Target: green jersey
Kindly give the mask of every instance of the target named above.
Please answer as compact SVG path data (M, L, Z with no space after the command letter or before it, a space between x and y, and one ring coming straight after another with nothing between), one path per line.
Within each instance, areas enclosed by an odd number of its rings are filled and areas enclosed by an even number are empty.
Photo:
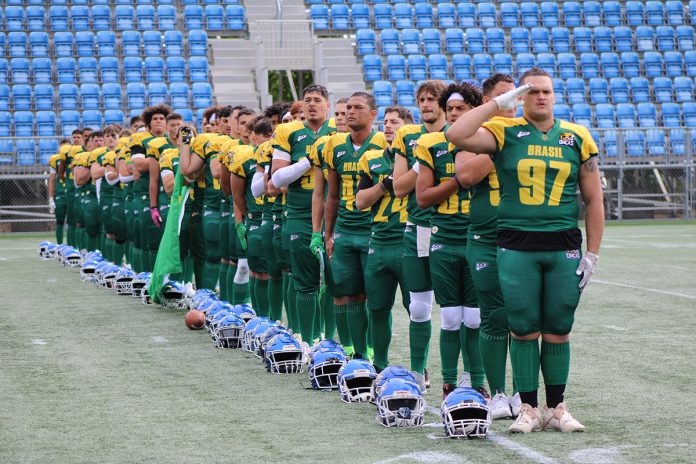
M65 177L66 192L71 193L75 190L74 177L73 171L74 161L75 157L84 151L84 147L75 145L69 146L66 145L63 161L65 162L65 169L64 173Z
M372 220L371 229L371 240L378 243L398 243L402 242L407 216L406 204L407 200L396 197L393 193L385 192L384 196L372 206L371 211ZM368 150L361 158L359 163L360 175L369 176L373 185L381 183L384 179L392 174L394 165L394 155L389 148L382 150Z
M256 151L257 165L263 168L265 174L270 172L272 152L272 146L269 140L260 144ZM271 197L264 194L263 197L263 202L262 215L264 220L271 220L273 214L273 210L276 201L276 197Z
M480 182L471 188L470 209L470 216L469 239L473 238L483 244L495 246L496 240L497 218L497 207L500 201L499 182L495 168Z
M148 143L148 147L146 157L156 160L159 168L161 158L166 151L176 147L169 140L168 136L163 137L159 137L152 140ZM158 192L157 205L164 205L169 204L169 198L165 191L162 183L158 181ZM151 206L154 202L152 200L150 204Z
M128 145L132 160L139 158L145 158L148 150L148 143L157 137L146 131L144 132L139 132L131 135ZM149 171L139 173L139 179L132 182L132 193L139 199L141 197L149 194Z
M293 164L308 156L313 145L319 137L336 133L335 125L331 125L328 119L316 133L303 122L297 121L278 125L275 130L271 142L273 149L273 158L283 159ZM286 208L285 215L290 219L311 219L312 205L312 193L314 189L314 168L310 167L301 177L289 185L286 197Z
M466 232L469 226L469 189L459 188L456 192L435 207L431 216L432 237L458 242L466 241ZM455 164L454 159L457 149L454 145L448 142L443 132L424 134L419 138L414 153L416 158L421 165L433 171L435 186L451 181L455 175Z
M355 234L368 233L370 229L370 210L357 210L355 203L360 177L359 161L365 152L369 150L383 150L387 145L384 134L373 130L360 147L356 149L349 134L341 133L334 135L325 143L322 153L324 161L328 169L336 171L339 179L339 203L338 216L335 230Z
M232 139L232 137L227 135L211 134L212 136L207 139L197 137L191 144L191 152L203 160L205 164L204 169L204 175L205 187L203 193L203 197L204 207L215 210L219 210L222 198L222 194L219 179L214 178L211 169L211 162L217 158L222 144Z
M500 202L497 210L498 218L498 229L527 232L559 232L577 229L579 210L577 198L577 190L580 165L598 154L598 149L589 132L585 127L557 119L551 129L545 134L523 118L506 118L496 117L482 125L494 135L497 146L494 155L494 163L500 183Z
M63 157L60 153L50 156L48 164L50 169L50 173L55 175L54 192L55 197L62 196L65 192L66 186L64 181L59 178L58 174L60 166L63 162Z
M263 208L264 204L262 196L254 198L251 187L253 177L256 172L257 165L256 150L251 146L240 146L235 152L233 159L229 169L231 173L245 180L245 201L247 209L245 219L256 222L260 222L262 218Z

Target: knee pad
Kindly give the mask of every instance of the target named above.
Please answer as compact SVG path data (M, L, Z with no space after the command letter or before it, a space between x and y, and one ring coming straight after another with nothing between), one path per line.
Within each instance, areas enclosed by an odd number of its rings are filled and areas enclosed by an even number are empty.
M431 320L433 293L432 289L431 291L421 292L409 292L410 296L410 303L409 308L410 316L410 320L414 322L426 322Z
M237 269L233 281L237 284L243 284L248 283L250 271L248 265L247 259L239 259L237 265Z
M462 321L464 325L468 328L472 329L476 329L480 327L481 323L480 308L476 307L471 307L463 306L463 316Z
M463 314L462 306L457 306L453 307L441 307L441 329L448 331L455 331L460 329L462 322L463 318Z

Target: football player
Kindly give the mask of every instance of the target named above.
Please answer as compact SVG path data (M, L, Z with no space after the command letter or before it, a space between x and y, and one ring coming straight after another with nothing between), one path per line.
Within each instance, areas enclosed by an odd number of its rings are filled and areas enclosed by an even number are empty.
M116 125L110 125L104 128L104 139L107 150L101 158L99 167L93 170L92 175L101 177L102 181L100 184L100 196L99 200L101 209L101 219L105 234L104 245L101 249L105 258L121 266L123 253L117 254L114 230L114 212L113 207L116 195L120 196L117 190L120 190L118 173L115 168L116 163L118 140L120 130L120 126Z
M497 234L499 277L512 337L510 351L514 379L522 401L521 413L510 427L511 432L526 433L539 430L582 431L585 427L571 416L563 401L570 363L569 335L582 291L588 283L596 266L604 225L603 195L596 157L599 151L587 128L555 118L553 112L555 99L552 78L545 70L534 67L520 77L520 86L463 115L447 132L450 141L469 152L491 155L500 183ZM582 233L578 226L578 187L586 206L586 254L581 253ZM523 102L523 118L491 118L498 110L515 109L519 101ZM546 405L542 413L538 408L539 370L545 379Z
M284 114L288 112L290 105L285 102L277 102L270 106L265 109L263 113L263 117L270 119L272 126L274 131L278 124L282 123L282 118Z
M75 156L85 150L83 144L84 142L82 129L75 129L72 133L72 144L68 147L61 147L61 158L63 162L59 166L59 178L65 182L66 213L67 235L67 244L76 248L79 248L76 225L77 201L75 194L75 188L73 170L73 161Z
M346 133L349 131L348 127L346 123L346 107L348 102L348 98L340 98L336 103L334 107L334 119L336 127L337 132L342 133Z
M48 195L49 197L49 212L55 215L56 219L56 244L63 244L65 220L66 216L66 203L65 192L66 188L65 181L59 177L59 172L64 159L64 147L70 147L70 139L61 139L60 144L59 153L51 156L48 163L49 167Z

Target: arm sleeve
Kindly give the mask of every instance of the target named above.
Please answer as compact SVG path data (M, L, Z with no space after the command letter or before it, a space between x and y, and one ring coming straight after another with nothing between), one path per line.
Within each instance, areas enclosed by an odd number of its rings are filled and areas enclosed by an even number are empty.
M360 174L360 179L358 187L358 190L361 190L369 188L374 186L374 184L370 175L363 172L363 173Z
M310 161L306 158L304 158L296 163L286 167L279 169L273 174L272 179L274 185L279 188L287 186L301 177L311 166Z
M251 189L253 196L256 197L263 195L264 191L264 174L262 173L256 172L252 178Z

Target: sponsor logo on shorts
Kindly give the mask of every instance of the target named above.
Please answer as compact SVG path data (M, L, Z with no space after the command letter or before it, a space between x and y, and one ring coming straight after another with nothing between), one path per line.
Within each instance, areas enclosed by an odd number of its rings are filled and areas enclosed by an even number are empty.
M230 215L232 213L228 212L221 212L221 217L226 217Z
M252 213L248 213L247 216L249 219L252 219L253 216Z
M277 218L275 214L273 215L272 216L272 220L275 221L276 221Z
M565 132L560 134L559 139L559 145L572 146L574 145L574 138L575 138L574 134Z
M574 249L576 250L567 250L566 253L566 258L570 260L575 260L580 259L580 250L578 249Z
M444 245L440 244L435 244L431 245L431 252L434 252L440 250L444 248Z
M479 240L481 237L480 235L474 234L473 237L475 240Z
M297 234L291 234L290 236L290 240L293 241L297 240L299 237L299 235Z
M518 133L516 137L518 138L521 138L529 136L531 133L527 131L521 131L519 132Z
M106 210L110 207L108 206L104 206L103 205L102 210Z
M368 255L371 255L375 253L375 250L371 248L369 248L368 251Z
M266 220L262 220L261 224L262 226L268 223L268 221Z
M249 231L254 231L260 228L258 227L260 226L253 225L249 227Z
M475 266L476 271L480 271L489 267L489 263L487 262L477 262Z
M206 216L211 215L212 213L212 211L204 211L203 215Z
M160 211L168 209L170 207L167 205L163 205L159 207L159 209Z
M333 239L335 240L341 238L342 235L339 233L334 233L333 235Z
M112 205L112 207L118 206L121 204L118 202L114 202Z
M277 224L274 224L273 226L273 230L276 230L281 228L281 226Z
M145 212L149 211L151 209L148 207L143 207L142 211Z

